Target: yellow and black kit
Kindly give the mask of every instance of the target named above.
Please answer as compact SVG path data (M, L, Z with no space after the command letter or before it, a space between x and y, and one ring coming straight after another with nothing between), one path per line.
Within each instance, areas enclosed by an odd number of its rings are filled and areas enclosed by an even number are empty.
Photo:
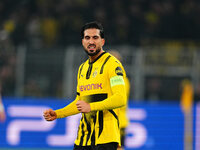
M81 118L77 137L74 144L81 146L87 146L108 143L112 142L116 142L120 144L120 140L119 115L120 108L126 104L126 99L127 99L124 80L126 76L125 70L120 62L113 56L107 52L103 52L94 62L90 63L89 59L80 65L77 78L77 96L75 100L67 106L61 109L56 110L57 118L62 118L79 113L76 107L76 102L79 100L83 100L90 103L91 111L90 113L83 113Z

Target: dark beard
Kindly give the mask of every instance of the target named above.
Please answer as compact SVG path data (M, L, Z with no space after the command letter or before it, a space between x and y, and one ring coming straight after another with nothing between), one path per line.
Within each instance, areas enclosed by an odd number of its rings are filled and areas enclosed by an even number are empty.
M93 53L89 53L86 49L84 49L87 54L87 55L92 56L94 56L98 54L101 50L100 48L96 50L97 51Z

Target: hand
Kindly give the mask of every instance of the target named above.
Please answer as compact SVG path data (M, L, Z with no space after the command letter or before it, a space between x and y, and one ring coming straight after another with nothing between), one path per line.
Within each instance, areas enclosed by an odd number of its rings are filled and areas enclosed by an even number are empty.
M88 103L84 101L80 100L78 101L77 101L76 105L78 110L83 113L87 113L91 111L91 108L89 103Z
M56 112L51 109L47 109L49 110L45 110L43 114L44 117L46 121L52 121L56 119L57 119L57 114L55 113Z

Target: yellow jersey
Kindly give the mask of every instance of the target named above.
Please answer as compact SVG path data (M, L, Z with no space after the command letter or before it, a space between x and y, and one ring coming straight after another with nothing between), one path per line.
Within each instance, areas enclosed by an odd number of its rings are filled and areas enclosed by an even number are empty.
M130 83L128 78L127 77L123 80L125 81L125 86L126 90L127 100L126 105L120 108L119 119L120 124L120 128L126 128L128 126L129 122L128 115L127 117L128 102L130 90Z
M119 117L120 107L125 106L127 99L124 80L126 76L125 70L120 62L114 57L107 52L103 52L94 62L90 63L89 59L80 65L77 77L77 96L75 100L67 106L61 109L56 110L57 118L61 118L65 117L79 113L76 107L76 102L79 100L83 100L89 103L91 108L91 113L83 113L81 118L78 130L78 134L74 144L81 146L87 146L108 143L112 142L116 142L120 144L120 136Z

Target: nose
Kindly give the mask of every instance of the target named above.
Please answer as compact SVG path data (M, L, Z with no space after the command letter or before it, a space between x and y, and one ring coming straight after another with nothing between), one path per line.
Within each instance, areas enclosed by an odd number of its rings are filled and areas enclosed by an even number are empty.
M89 40L89 44L94 44L94 40L92 38Z

